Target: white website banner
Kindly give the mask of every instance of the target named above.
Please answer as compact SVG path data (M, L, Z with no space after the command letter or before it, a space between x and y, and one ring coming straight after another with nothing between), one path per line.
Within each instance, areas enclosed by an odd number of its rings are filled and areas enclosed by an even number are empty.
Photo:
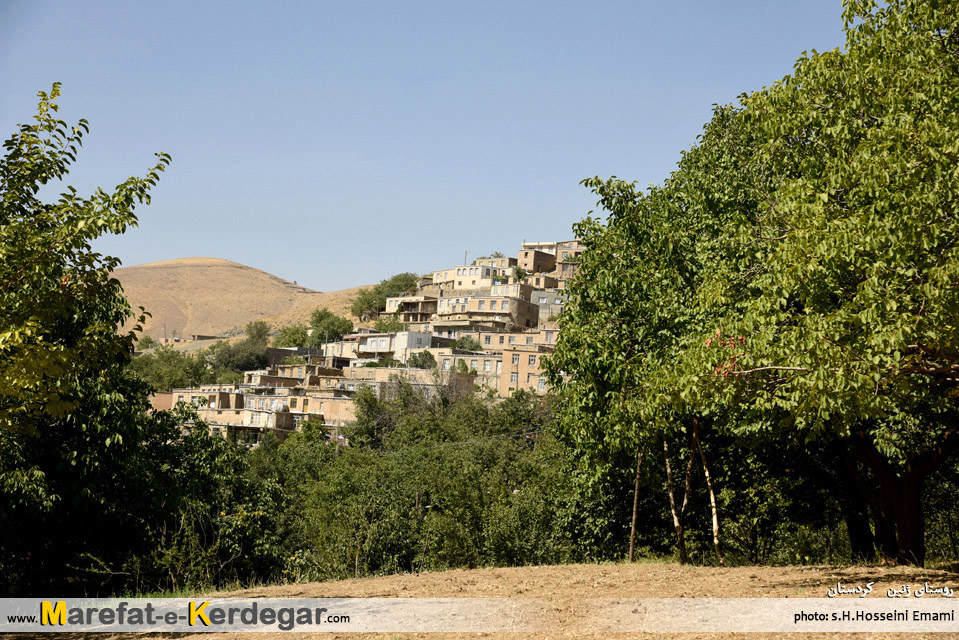
M916 599L854 598L739 598L587 599L557 605L558 601L514 598L348 598L320 599L268 598L246 599L0 599L0 632L398 632L509 632L564 631L674 633L703 632L771 633L778 632L959 632L959 601L946 597Z

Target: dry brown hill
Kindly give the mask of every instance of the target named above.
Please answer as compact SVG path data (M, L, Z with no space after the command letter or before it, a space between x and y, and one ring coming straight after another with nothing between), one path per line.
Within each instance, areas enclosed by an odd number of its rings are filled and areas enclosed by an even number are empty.
M252 267L219 258L193 257L119 268L114 273L121 283L134 309L141 306L153 315L145 323L145 333L155 338L175 335L188 337L192 334L222 334L255 320L267 320L276 326L308 320L312 310L325 307L338 314L350 317L349 306L360 287L330 292L314 291Z

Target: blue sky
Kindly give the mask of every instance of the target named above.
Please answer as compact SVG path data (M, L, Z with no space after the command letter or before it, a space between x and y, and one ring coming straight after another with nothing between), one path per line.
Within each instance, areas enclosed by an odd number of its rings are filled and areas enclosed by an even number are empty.
M677 0L666 2L176 2L53 2L45 0L0 0L0 131L4 137L34 114L37 91L62 81L61 115L70 122L87 117L92 128L68 182L82 190L111 186L151 166L156 150L172 154L173 163L154 192L153 205L139 210L140 226L121 236L100 239L96 249L118 256L127 265L191 256L214 256L242 262L321 291L376 282L399 271L427 272L498 250L514 256L523 240L567 239L572 224L592 210L596 198L577 183L585 177L614 175L643 183L661 182L710 117L712 103L728 103L789 73L802 50L835 48L843 43L840 0Z

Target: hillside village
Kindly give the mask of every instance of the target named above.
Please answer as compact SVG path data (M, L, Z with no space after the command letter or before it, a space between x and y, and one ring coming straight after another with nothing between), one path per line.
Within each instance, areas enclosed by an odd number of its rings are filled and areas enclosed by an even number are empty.
M541 368L541 357L552 350L558 335L557 319L565 302L564 289L575 274L582 247L578 240L552 242L524 242L515 259L497 254L422 275L414 293L388 298L379 318L390 319L403 330L387 331L361 329L312 348L268 348L268 368L245 372L238 384L211 384L154 393L152 407L165 411L180 402L194 404L198 416L213 433L255 444L262 433L273 432L282 440L308 420L322 423L339 442L349 442L342 429L356 418L355 394L365 386L381 397L392 380L401 379L432 396L444 385L475 385L503 398L521 389L543 396L549 389Z

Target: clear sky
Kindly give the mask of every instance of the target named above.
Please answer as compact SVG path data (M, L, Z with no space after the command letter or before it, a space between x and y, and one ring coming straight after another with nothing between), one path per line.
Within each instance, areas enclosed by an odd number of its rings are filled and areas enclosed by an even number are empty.
M125 265L190 256L220 257L247 264L322 291L376 282L399 271L427 272L498 250L513 256L523 240L569 239L571 224L592 210L596 198L577 183L585 177L614 175L643 183L661 182L710 117L712 103L728 103L789 73L802 50L835 48L843 43L840 0L686 0L615 2L184 2L0 0L0 132L4 138L35 112L36 92L62 81L61 115L70 122L86 117L92 126L69 182L83 191L98 185L109 187L153 164L155 151L169 152L174 161L154 193L152 206L139 209L140 227L97 242L97 249L120 257Z

